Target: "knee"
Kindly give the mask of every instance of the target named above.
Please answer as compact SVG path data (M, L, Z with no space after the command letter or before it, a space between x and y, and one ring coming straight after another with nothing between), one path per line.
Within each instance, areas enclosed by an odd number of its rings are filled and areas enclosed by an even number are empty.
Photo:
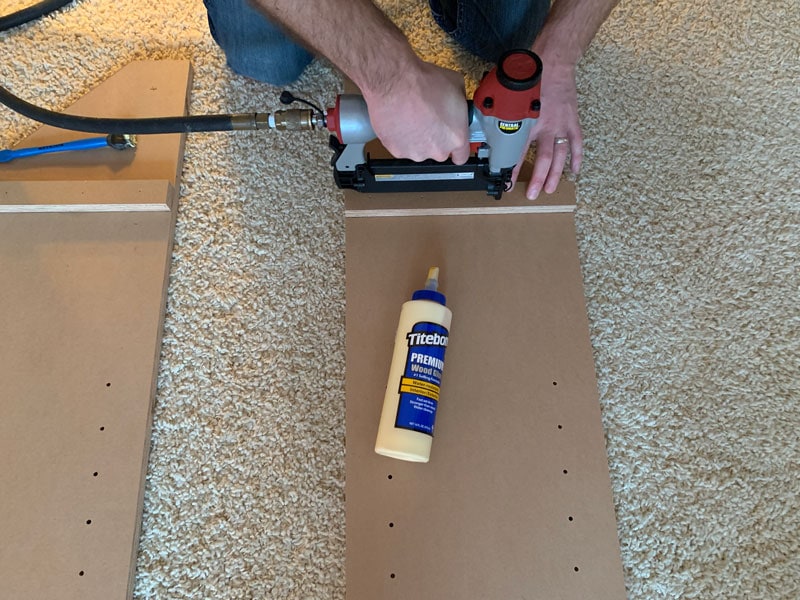
M478 0L428 0L435 20L452 38L470 52L487 61L495 62L503 52L517 48L529 48L542 27L550 6L550 0L495 0L491 2L482 2Z
M255 9L245 0L204 0L207 11L209 27L213 38L224 52L228 64L232 70L248 77L278 86L287 84L297 79L313 58L311 54L292 40L276 25Z
M300 47L288 48L260 48L256 46L247 48L237 47L225 49L227 64L234 72L275 86L284 86L297 80L314 57Z

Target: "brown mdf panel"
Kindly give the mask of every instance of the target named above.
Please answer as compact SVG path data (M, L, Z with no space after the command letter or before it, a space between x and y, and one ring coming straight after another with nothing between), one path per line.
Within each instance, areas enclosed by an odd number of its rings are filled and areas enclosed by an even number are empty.
M0 181L0 454L0 587L1 598L55 598L71 600L122 600L132 595L157 370L176 211L177 177L182 159L182 135L159 136L168 149L149 143L140 144L132 163L122 170L131 177L113 178L99 156L89 152L43 157L56 163L30 170L35 158L18 161L23 173L5 168ZM168 81L171 97L164 96L161 111L182 111L188 90L189 63L170 61L130 65L89 94L96 106L113 106L102 99L131 95L130 80L139 81L141 94ZM151 174L137 166L137 162L163 165ZM64 132L39 131L34 136L51 140ZM122 114L138 116L134 108ZM26 181L25 173L37 176Z
M0 165L0 181L9 180L37 181L42 180L164 180L176 183L182 161L175 159L182 155L185 136L172 134L138 136L136 152L114 150L107 148L78 152L57 153L15 160ZM165 60L161 61L139 61L128 64L62 112L69 114L96 117L156 117L185 115L191 79L191 67L189 61ZM15 147L37 147L99 136L95 134L64 130L43 126Z
M7 598L126 599L138 533L147 448L162 316L162 303L173 215L167 212L142 214L133 218L128 214L24 214L0 216L0 332L0 452L4 458L0 471L0 529L3 533L0 548L0 589Z
M42 213L65 212L79 213L92 212L167 212L171 210L174 195L171 182L164 180L116 180L76 181L67 180L63 181L0 181L0 213Z
M572 214L480 214L468 215L346 218L347 286L347 456L346 460L347 596L349 600L546 599L624 599L625 591ZM429 265L441 267L441 286L454 313L431 460L428 464L408 463L376 455L373 451L400 306L423 282ZM569 185L559 192L574 197L574 189ZM463 202L449 194L454 205Z

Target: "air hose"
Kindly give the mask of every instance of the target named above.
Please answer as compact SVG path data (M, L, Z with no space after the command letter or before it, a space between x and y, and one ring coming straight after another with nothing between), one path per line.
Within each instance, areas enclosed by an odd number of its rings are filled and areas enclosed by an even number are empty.
M110 134L140 134L224 131L236 129L257 129L260 118L258 114L240 115L219 115L141 119L119 119L73 116L55 112L33 105L14 95L5 88L0 85L0 101L11 109L27 117L45 124L60 128L93 133ZM44 0L37 4L0 18L0 31L4 31L39 18L69 4L73 0Z
M284 130L312 129L325 126L324 112L314 104L285 92L280 96L283 104L299 102L309 105L314 110L286 110L273 113L251 113L145 118L102 118L70 115L49 110L32 104L13 94L0 84L0 102L12 110L35 121L58 128L107 135L133 135L206 132L241 130L279 129ZM0 31L23 24L45 15L66 5L73 0L44 0L38 4L4 17L0 17Z
M267 128L268 115L253 114L200 116L126 119L98 118L67 115L42 108L29 103L13 94L0 85L0 102L15 111L29 118L54 127L92 133L111 134L144 134L225 131L239 129L256 129ZM26 23L41 17L69 4L73 0L44 0L37 4L0 18L0 32Z
M44 0L37 4L20 10L7 16L0 17L0 32L26 23L39 18L57 10L72 2L72 0Z
M264 129L270 128L268 113L255 113L147 118L111 118L76 116L56 112L36 106L14 95L5 88L0 85L0 102L16 112L36 121L58 128L92 133L111 134L153 134L182 133Z

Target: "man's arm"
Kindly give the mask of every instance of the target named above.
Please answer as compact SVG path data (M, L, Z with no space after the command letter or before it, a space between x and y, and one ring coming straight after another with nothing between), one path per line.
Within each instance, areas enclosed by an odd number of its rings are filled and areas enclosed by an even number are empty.
M564 168L568 150L571 154L570 168L575 174L579 171L583 155L583 142L578 114L575 76L576 66L598 30L619 0L555 0L543 28L532 46L532 50L539 55L543 63L541 94L542 107L539 120L531 135L531 142L536 141L536 155L532 177L526 193L530 199L535 199L543 188L548 193L555 191ZM568 143L555 144L556 138L566 138Z
M423 61L417 56L401 31L369 0L328 0L320 3L303 0L254 0L256 5L300 39L303 44L328 58L360 88L367 103L373 128L387 150L397 157L420 161L430 157L441 162L449 157L459 165L469 158L468 119L463 76Z

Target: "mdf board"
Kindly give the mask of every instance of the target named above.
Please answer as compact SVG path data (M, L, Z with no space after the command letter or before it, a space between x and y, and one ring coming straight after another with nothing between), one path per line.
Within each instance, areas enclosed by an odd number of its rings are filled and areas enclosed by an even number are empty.
M182 135L140 137L135 154L107 149L22 159L0 168L0 455L0 597L123 600L132 596L151 423L183 146ZM73 105L70 112L94 116L159 116L184 114L191 70L187 61L161 61L130 64ZM43 127L19 146L33 146L77 139L85 135Z
M625 591L573 218L575 191L571 183L563 183L556 194L530 204L518 189L498 202L476 194L346 195L346 580L348 600L624 599ZM428 267L440 266L440 284L453 313L430 463L405 463L373 452L400 307L424 282Z

